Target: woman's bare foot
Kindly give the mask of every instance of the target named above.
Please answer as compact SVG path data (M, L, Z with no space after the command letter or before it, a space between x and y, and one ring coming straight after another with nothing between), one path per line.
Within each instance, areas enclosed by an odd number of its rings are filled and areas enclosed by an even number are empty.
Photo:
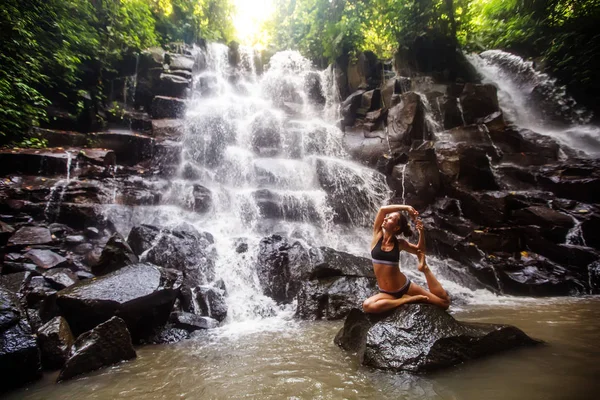
M430 270L428 266L425 262L422 262L418 264L418 270L423 273L426 273L430 271Z
M430 299L426 296L422 295L415 295L413 296L407 296L402 298L404 301L405 299L404 304L409 303L422 302L427 301Z

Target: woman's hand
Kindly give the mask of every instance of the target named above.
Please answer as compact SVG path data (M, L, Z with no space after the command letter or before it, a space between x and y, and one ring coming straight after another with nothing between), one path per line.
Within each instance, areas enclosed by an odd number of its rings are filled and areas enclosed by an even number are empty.
M405 207L405 211L410 215L412 219L416 221L419 215L418 211L414 208L412 206L406 205Z
M416 219L416 228L417 230L420 234L423 233L424 229L424 227L423 223L421 219Z

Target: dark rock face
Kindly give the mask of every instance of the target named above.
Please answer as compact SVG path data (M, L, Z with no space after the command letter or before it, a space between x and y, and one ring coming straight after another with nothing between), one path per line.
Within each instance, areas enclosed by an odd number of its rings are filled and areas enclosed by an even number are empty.
M310 262L308 252L299 242L290 243L284 238L278 235L274 235L262 239L259 245L259 249L256 267L260 283L264 293L278 302L287 303L292 301L298 292L302 280L308 278L310 274Z
M151 248L156 238L161 232L159 228L151 225L141 225L132 228L128 236L127 242L130 247L136 256L140 256L142 253Z
M152 118L160 119L163 118L174 119L183 118L185 114L186 106L185 101L177 98L162 96L155 96L152 102L151 112Z
M134 340L148 335L158 326L164 325L167 320L182 283L182 274L178 271L162 268L146 263L141 263L128 266L95 280L87 280L59 292L57 296L57 304L76 335L88 330L114 316L118 316L126 322Z
M414 305L403 306L383 315L368 315L357 309L351 311L335 340L338 345L347 350L357 352L361 364L375 368L398 371L427 372L455 365L471 359L482 357L517 347L534 345L540 343L529 337L515 326L459 322L440 308L430 305Z
M226 318L228 309L223 293L223 291L217 288L209 286L200 286L197 291L197 302L200 308L202 315L210 317L220 322Z
M305 320L317 320L322 319L331 320L335 320L343 318L354 308L361 307L364 300L378 292L375 278L344 276L340 276L308 281L304 283L297 297L298 303L296 313L296 317Z
M69 380L75 376L101 368L125 360L129 360L136 357L136 353L132 346L131 337L124 321L118 317L114 317L97 326L93 329L80 335L72 346L72 350L70 356L58 377L57 381Z
M92 272L96 275L104 275L117 270L125 266L137 263L138 262L138 258L125 240L119 233L115 233L108 241L102 252L98 263L92 266Z
M51 320L40 328L37 333L38 339L42 353L42 363L45 369L59 369L63 367L69 356L71 347L75 340L72 334L69 326L66 320L62 317L58 316Z
M329 248L322 247L318 249L310 249L311 263L310 280L303 282L297 297L298 304L296 314L297 318L310 320L319 319L335 320L345 317L352 308L361 307L364 300L378 292L371 261L366 258L356 256Z
M175 230L169 232L165 232L153 248L147 252L145 260L154 264L180 271L184 274L184 284L189 287L193 287L213 281L215 276L214 267L214 261L216 257L216 250L213 245L214 241L213 236L206 232L185 231Z
M387 124L389 132L389 141L408 145L412 145L412 140L427 140L428 133L426 129L424 108L423 101L417 93L413 92L408 92L400 96L401 102L389 110Z
M15 295L0 286L0 392L13 388L38 378L41 376L40 353L35 338L28 322L26 314Z
M496 87L490 84L486 84L482 85L469 83L465 85L464 89L460 96L460 100L463 108L464 118L467 124L475 123L477 119L485 117L500 110L499 109Z
M574 225L573 219L567 215L549 208L540 206L532 206L515 211L512 216L513 220L514 220L525 225L536 225L542 227L542 234L549 239L559 243L564 241L567 233Z

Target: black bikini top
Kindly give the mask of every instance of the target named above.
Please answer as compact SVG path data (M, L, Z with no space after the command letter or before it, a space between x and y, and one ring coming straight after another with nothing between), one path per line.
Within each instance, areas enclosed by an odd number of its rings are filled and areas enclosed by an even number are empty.
M382 251L381 247L383 239L383 234L371 252L372 262L375 264L398 265L400 257L400 250L398 244L398 240L394 238L394 247L389 251Z

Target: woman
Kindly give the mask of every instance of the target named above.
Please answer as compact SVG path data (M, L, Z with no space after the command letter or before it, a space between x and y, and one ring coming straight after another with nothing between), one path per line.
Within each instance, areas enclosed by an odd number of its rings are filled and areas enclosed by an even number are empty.
M406 303L417 302L430 303L446 309L451 305L449 296L427 266L425 258L425 244L423 223L418 217L418 213L413 207L405 205L388 205L380 208L374 223L371 247L372 262L380 293L365 300L363 304L364 311L368 313L379 313L387 311ZM400 251L404 250L417 255L419 263L417 269L425 275L429 291L412 282L400 271L399 266ZM416 223L416 227L419 233L418 245L414 245L402 239L397 239L396 235L401 233L405 236L411 236L412 232L407 219L401 212L406 211Z

